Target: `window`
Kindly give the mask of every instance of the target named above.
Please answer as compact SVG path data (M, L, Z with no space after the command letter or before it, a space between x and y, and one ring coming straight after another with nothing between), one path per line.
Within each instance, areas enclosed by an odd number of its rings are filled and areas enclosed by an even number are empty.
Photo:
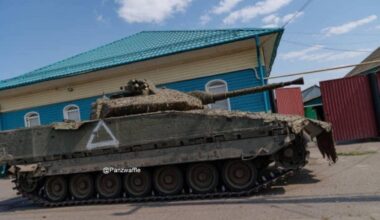
M30 112L26 114L25 115L24 117L25 127L30 127L39 126L40 124L40 118L39 113L35 112Z
M228 91L227 84L225 81L221 80L211 80L213 81L209 81L206 85L206 91L214 94L217 93L227 92ZM229 99L225 99L225 100L218 101L213 104L209 104L210 108L215 109L221 109L230 110L230 104Z
M76 105L69 105L65 107L63 111L64 118L65 120L76 121L81 121L80 114L80 110L78 106Z

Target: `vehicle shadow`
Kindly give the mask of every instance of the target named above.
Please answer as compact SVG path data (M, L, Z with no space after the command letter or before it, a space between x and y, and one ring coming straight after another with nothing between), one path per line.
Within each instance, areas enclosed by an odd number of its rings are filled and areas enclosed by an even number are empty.
M0 201L0 213L16 211L22 210L20 211L34 209L39 208L38 206L32 203L26 199L21 197L15 197Z
M291 185L295 185L312 184L317 183L321 181L322 180L317 179L315 174L314 174L312 170L306 169L302 169L298 171L297 171L295 175L290 177L286 179L283 183Z
M179 206L186 206L209 205L231 205L254 204L281 205L282 204L306 204L329 203L352 203L375 202L380 202L380 195L370 195L366 194L360 195L355 195L347 194L345 195L330 195L326 196L306 197L302 196L269 198L261 197L253 197L246 199L242 198L234 199L232 198L228 199L224 199L201 201L195 201L173 202L153 202L141 204L131 204L130 206L132 207L129 211L125 212L116 212L111 215L118 216L123 216L130 215L136 212L141 209L146 208L174 207Z

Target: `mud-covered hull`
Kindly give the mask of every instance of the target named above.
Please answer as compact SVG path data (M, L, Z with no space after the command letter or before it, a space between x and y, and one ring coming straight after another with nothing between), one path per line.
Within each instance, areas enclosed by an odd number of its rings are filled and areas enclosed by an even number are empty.
M114 165L132 167L139 167L230 158L237 158L241 157L254 158L258 156L271 155L290 144L298 134L306 133L313 137L325 136L320 147L321 151L331 159L335 160L334 147L331 136L331 126L327 123L310 120L296 116L288 116L275 114L234 112L219 110L194 110L185 112L175 111L160 112L141 115L135 115L78 123L62 123L48 126L10 131L0 133L2 159L11 165L33 164L37 163L43 167L43 173L39 172L38 175L63 174L98 170L107 165Z
M168 111L103 119L78 123L62 123L48 126L10 131L0 133L1 147L1 163L6 164L15 184L15 188L22 195L43 206L58 206L138 201L159 201L163 200L211 198L250 195L285 177L294 170L303 167L307 162L308 152L307 145L315 136L318 141L318 145L323 155L335 162L336 156L330 125L322 122L309 120L302 117L260 113L233 112L221 110L192 110L188 111ZM136 173L121 172L127 169L140 171Z

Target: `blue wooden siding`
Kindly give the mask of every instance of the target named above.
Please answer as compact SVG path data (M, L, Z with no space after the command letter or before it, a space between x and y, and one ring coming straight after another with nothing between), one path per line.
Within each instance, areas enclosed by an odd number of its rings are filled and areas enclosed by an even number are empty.
M257 79L253 70L248 68L248 70L244 70L222 74L183 81L165 84L164 86L168 88L176 89L184 91L205 90L205 86L208 82L212 80L219 79L226 81L228 86L229 91L250 87L255 86L260 86L262 81ZM230 99L231 110L250 111L255 112L265 111L265 105L263 93L259 93L255 94L247 95Z
M64 107L70 104L74 104L80 106L81 118L83 120L87 120L90 118L91 104L99 97L93 97L67 102L58 103L49 105L35 107L26 109L3 113L0 114L0 130L6 130L24 127L24 115L29 112L33 111L38 112L40 116L41 124L50 124L54 122L58 122L63 121L63 111ZM254 72L251 68L247 70L244 70L211 76L165 84L159 86L185 91L205 90L205 86L210 80L220 79L227 82L229 91L254 86L261 86L261 81L256 78ZM259 93L238 97L230 98L231 110L252 111L254 112L265 111L265 105L263 93Z
M3 113L1 114L2 130L6 130L18 128L25 127L24 118L25 114L29 112L39 112L41 124L50 124L54 122L59 122L63 121L63 111L64 107L70 104L74 104L79 106L81 114L81 120L88 120L90 117L91 108L91 104L99 97L92 97L90 98L83 99L67 102L65 102L48 105L40 106L21 110Z

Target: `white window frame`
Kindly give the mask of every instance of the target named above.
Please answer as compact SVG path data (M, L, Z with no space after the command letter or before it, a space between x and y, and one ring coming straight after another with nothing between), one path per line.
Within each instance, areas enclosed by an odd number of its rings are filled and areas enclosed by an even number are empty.
M228 92L228 84L225 80L219 79L213 79L215 80L211 80L207 82L205 86L205 90L206 92L210 92L209 89L211 87L211 88L214 87L220 87L220 85L216 86L210 86L210 85L214 83L220 83L224 84L225 88L226 88L226 92ZM228 110L231 110L231 107L230 100L231 99L227 98L227 102ZM211 104L208 104L209 108L211 108Z
M25 127L30 128L28 127L33 127L31 126L30 125L29 120L28 120L32 114L36 114L38 116L36 116L38 120L38 126L41 125L40 114L38 112L32 111L33 112L29 112L24 115L24 123Z
M81 121L81 114L79 106L74 104L70 104L66 106L63 109L63 114L64 120L68 120L68 118L69 108L73 108L71 107L77 108L77 110L79 115L78 119L79 117L79 121Z

